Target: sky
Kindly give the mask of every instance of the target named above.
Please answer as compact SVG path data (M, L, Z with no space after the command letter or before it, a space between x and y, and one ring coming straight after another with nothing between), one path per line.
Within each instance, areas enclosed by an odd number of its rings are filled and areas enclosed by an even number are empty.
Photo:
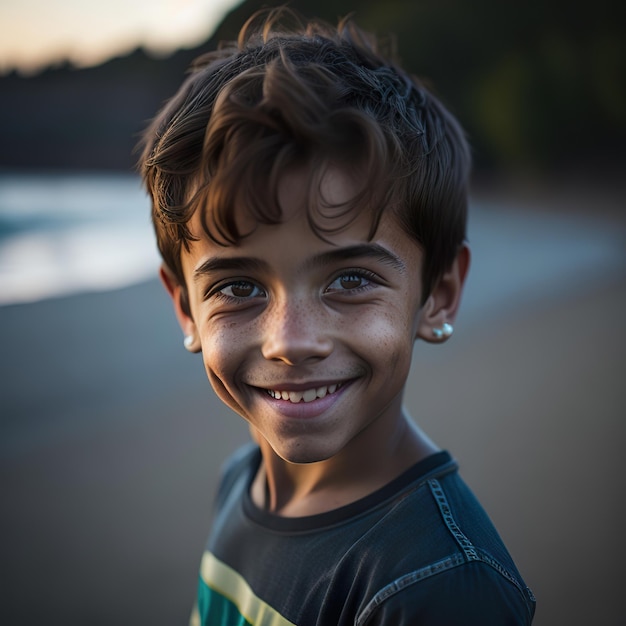
M24 73L32 73L48 65L67 60L79 66L95 65L111 57L129 52L141 45L157 53L165 54L178 48L195 46L210 36L225 14L242 0L0 0L0 73L16 69Z

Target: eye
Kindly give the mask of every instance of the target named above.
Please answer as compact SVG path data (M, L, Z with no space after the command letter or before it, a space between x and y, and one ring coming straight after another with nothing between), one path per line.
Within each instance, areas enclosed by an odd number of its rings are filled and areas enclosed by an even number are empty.
M333 281L326 289L326 293L331 293L357 291L361 291L369 287L373 286L373 276L371 273L362 271L349 270L336 277Z
M238 300L245 300L265 296L265 292L258 286L250 281L238 280L227 284L216 290L213 295L227 299Z

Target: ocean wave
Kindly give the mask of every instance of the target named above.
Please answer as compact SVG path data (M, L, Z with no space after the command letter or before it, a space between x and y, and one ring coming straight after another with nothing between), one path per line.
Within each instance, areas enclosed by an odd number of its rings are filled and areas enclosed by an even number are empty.
M0 178L0 305L28 302L85 291L114 289L145 280L156 275L159 260L149 219L149 204L136 176L113 174L35 174L2 174Z

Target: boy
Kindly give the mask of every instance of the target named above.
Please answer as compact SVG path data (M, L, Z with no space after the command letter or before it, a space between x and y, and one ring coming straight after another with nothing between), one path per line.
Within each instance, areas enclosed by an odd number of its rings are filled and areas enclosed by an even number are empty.
M142 172L152 200L154 225L163 261L161 278L171 296L188 351L201 352L208 377L219 398L248 421L254 443L234 455L227 463L217 498L213 527L202 562L194 622L214 625L480 625L531 624L535 602L483 510L458 476L456 463L415 426L403 408L402 397L415 340L442 343L451 335L469 262L465 233L469 157L465 139L456 121L422 85L380 55L368 37L347 21L336 30L321 24L281 31L282 12L270 12L257 29L258 16L244 25L238 43L203 57L145 134Z

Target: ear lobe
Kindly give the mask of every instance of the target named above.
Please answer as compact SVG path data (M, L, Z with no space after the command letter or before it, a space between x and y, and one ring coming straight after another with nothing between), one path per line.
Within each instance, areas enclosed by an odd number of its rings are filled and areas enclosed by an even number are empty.
M188 310L188 306L185 300L185 288L178 281L170 269L162 263L159 273L161 281L172 300L176 317L185 337L184 342L185 348L191 352L200 352L201 346L195 323Z
M443 343L452 333L452 325L455 321L460 303L463 288L470 264L470 251L467 245L463 243L450 269L442 275L429 296L421 311L416 337L432 343Z

